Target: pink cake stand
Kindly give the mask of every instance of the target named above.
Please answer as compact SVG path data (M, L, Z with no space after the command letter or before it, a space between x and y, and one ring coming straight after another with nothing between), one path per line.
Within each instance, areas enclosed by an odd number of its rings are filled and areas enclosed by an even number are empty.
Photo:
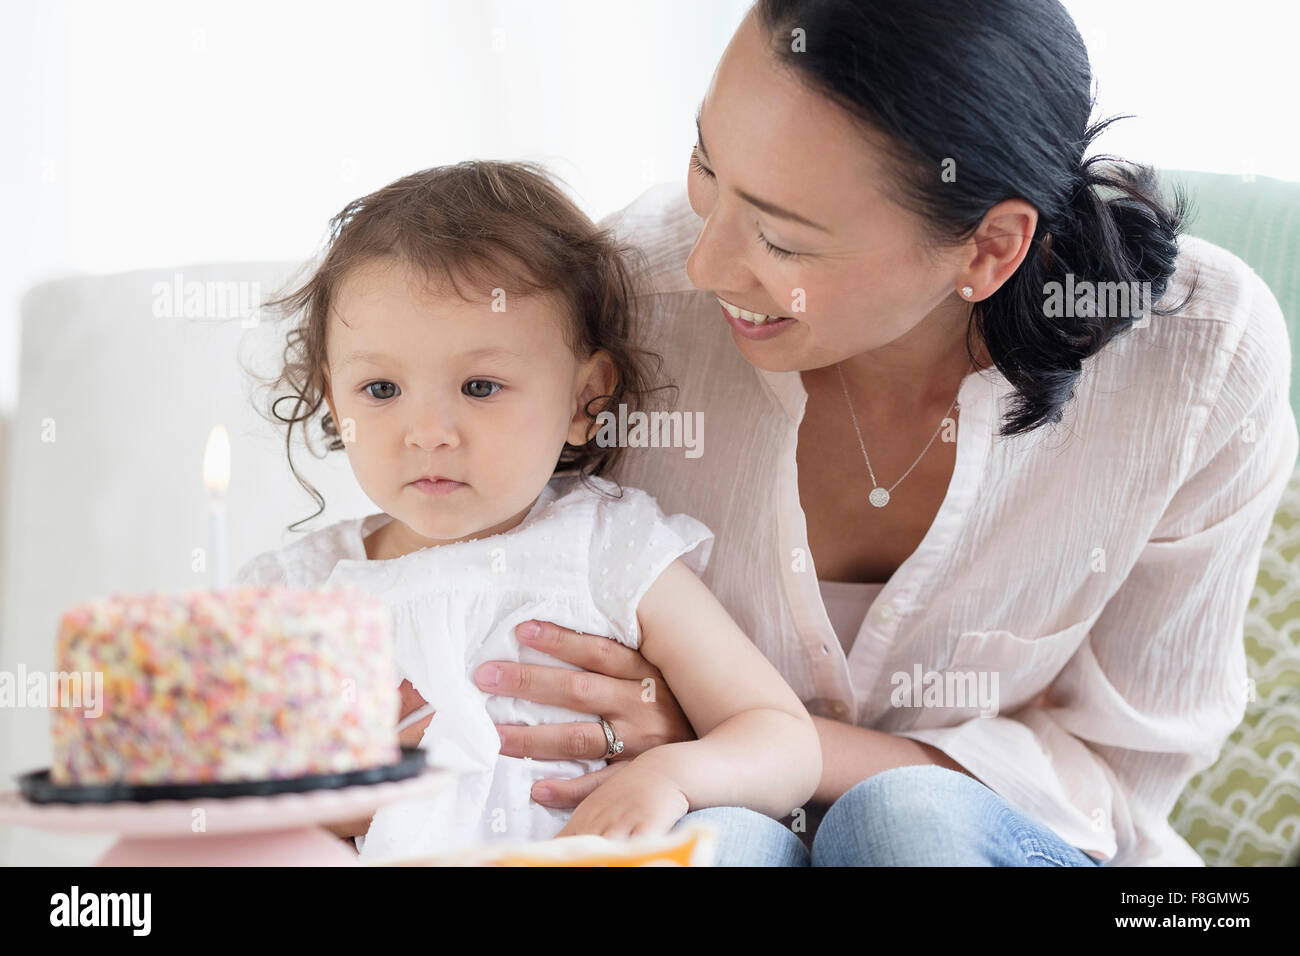
M393 801L432 793L447 784L454 775L447 771L427 767L419 775L402 780L277 795L91 804L30 803L19 791L0 791L0 823L52 830L119 833L122 837L94 865L98 866L358 866L358 855L339 838L319 828L323 824L362 817ZM203 831L193 832L197 820L202 820Z

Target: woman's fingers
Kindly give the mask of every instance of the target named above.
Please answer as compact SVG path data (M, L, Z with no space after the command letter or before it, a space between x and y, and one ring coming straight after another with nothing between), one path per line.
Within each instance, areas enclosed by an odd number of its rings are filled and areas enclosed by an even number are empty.
M418 747L429 724L433 719L434 713L430 715L398 732L398 740L401 747L411 748Z
M420 693L416 690L408 679L403 679L398 688L400 700L399 720L421 707L427 703Z
M516 626L516 636L521 643L573 664L585 670L615 678L634 679L659 676L658 670L647 663L640 653L604 635L582 634L550 622L528 621ZM535 626L536 634L530 633Z
M627 762L611 763L603 768L576 778L566 779L547 779L539 780L533 785L531 795L536 802L549 807L558 808L574 808L592 792L625 767Z
M541 625L537 636L525 636L524 624L515 630L522 643L583 669L498 660L483 662L472 675L476 685L488 694L513 697L606 718L623 744L623 762L659 744L693 739L694 731L658 670L637 652L601 635L586 635L545 622L531 622ZM498 724L503 754L538 759L595 759L604 756L608 744L598 719L566 723L525 726Z
M338 822L321 825L327 830L336 836L349 841L354 837L360 835L366 835L373 820L373 815L369 817L359 818L343 822Z
M607 740L600 724L592 721L555 724L527 725L495 724L502 738L501 754L518 758L587 760L603 758L607 750ZM629 759L632 755L626 749L620 759Z
M627 712L638 692L639 684L585 671L505 661L487 661L474 672L474 681L479 688L490 694L516 697L590 714L605 714L609 711Z
M426 705L426 701L407 679L403 679L399 687L400 706L398 722ZM404 747L417 747L421 742L424 732L435 715L431 714L398 732L399 744Z

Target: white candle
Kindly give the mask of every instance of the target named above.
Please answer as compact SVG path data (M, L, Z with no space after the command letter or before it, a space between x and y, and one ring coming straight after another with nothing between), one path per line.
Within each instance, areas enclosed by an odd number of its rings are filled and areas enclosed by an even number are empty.
M209 563L210 579L213 589L224 589L229 584L229 571L224 497L228 487L230 470L230 444L228 434L224 426L218 425L211 430L205 448L203 468L204 483L209 493Z

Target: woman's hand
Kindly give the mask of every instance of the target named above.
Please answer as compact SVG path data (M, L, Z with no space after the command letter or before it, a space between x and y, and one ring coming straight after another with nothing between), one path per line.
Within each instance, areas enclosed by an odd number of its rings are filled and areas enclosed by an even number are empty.
M689 801L678 785L664 773L632 763L628 765L615 777L606 781L582 800L564 827L556 834L556 838L583 834L592 834L613 839L667 834L689 810Z
M597 788L624 769L632 758L660 744L696 739L692 727L657 669L639 653L603 635L580 634L552 623L532 621L517 626L516 635L521 643L573 664L583 670L499 661L484 662L473 676L478 687L488 693L519 698L605 717L625 744L623 753L600 770L572 779L542 779L533 784L532 797L537 803L554 808L575 808ZM608 743L598 721L527 726L498 723L503 755L543 760L604 758ZM536 636L529 634L529 625L537 625Z
M411 713L426 705L426 701L408 680L404 679L399 686L400 704L400 712L398 723ZM398 735L399 744L404 747L418 747L423 737L425 730L435 715L431 713L425 717L400 731Z
M369 817L357 818L325 825L324 828L335 835L348 841L351 846L351 837L366 834L373 819L373 814ZM409 681L404 679L399 686L400 708L398 722L427 703ZM399 744L403 747L417 747L422 739L424 732L435 714L431 713L398 733Z

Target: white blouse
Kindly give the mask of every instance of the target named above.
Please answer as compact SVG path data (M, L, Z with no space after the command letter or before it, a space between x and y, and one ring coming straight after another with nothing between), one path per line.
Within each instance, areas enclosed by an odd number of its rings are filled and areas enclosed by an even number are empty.
M1288 399L1291 353L1282 311L1262 280L1239 258L1203 240L1186 237L1164 303L1180 302L1196 269L1201 283L1196 300L1174 317L1153 316L1086 362L1062 422L1013 439L994 434L1012 389L996 368L970 373L960 387L955 469L945 497L923 541L881 588L851 643L838 641L832 613L851 629L851 613L826 606L809 549L796 475L796 441L807 397L799 373L760 371L740 356L712 293L693 288L683 266L701 227L680 185L665 183L601 222L644 253L642 344L665 357L661 374L679 387L673 408L703 417L696 447L630 447L611 477L654 494L665 511L686 513L707 524L717 539L702 578L815 714L905 736L933 745L1071 844L1114 865L1202 865L1166 818L1192 775L1211 764L1245 712L1247 692L1243 621L1265 535L1300 448L1300 436Z

